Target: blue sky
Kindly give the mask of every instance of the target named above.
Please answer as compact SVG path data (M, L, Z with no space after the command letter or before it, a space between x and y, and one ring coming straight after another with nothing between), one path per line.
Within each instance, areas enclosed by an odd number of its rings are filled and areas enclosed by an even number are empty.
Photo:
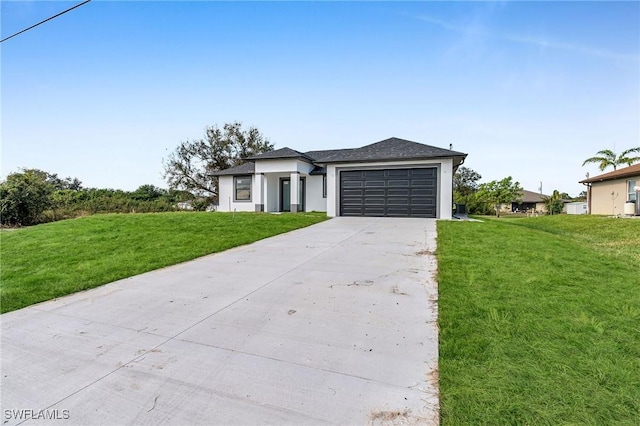
M287 146L301 151L361 146L394 136L469 153L466 163L487 181L511 175L527 189L549 193L555 188L577 196L584 173L599 174L595 166L581 167L582 161L604 148L620 150L640 145L640 2L164 2L97 0L1 44L2 176L26 166L81 179L86 187L107 187L132 190L145 183L167 187L162 177L162 161L182 140L202 138L205 126L235 121L258 127L278 148ZM1 34L3 38L79 2L1 1Z

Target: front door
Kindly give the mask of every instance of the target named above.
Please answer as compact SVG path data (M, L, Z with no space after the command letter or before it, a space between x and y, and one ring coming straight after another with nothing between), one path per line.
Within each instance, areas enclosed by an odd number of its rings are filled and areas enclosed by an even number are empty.
M290 178L281 178L280 183L280 211L285 212L291 212L291 185ZM298 211L304 211L305 187L305 179L300 177L299 186L299 190L298 199L299 207Z

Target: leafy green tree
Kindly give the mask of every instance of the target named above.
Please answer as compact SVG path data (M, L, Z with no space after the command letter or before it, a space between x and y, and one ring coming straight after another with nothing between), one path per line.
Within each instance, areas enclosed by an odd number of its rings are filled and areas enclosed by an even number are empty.
M478 201L486 203L495 207L496 214L499 218L502 204L515 202L520 203L523 197L523 190L518 181L514 182L511 176L510 176L498 181L496 180L486 183L480 185L476 194L476 198Z
M562 211L564 206L563 199L563 195L567 194L561 194L558 190L554 190L551 196L543 196L543 202L546 208L548 214L555 215L560 214Z
M218 178L211 175L212 173L242 164L245 158L254 155L273 150L273 145L254 126L244 131L240 122L226 123L221 130L216 126L206 127L204 139L181 142L174 152L164 161L164 176L171 189L183 189L216 201L218 194Z
M623 152L618 155L611 150L607 149L598 151L596 156L588 158L583 162L582 166L592 163L597 163L600 171L604 171L608 167L612 166L614 170L617 170L617 166L624 165L629 166L636 162L640 161L640 156L631 156L631 154L640 153L640 147L635 147L623 151Z
M32 225L38 223L43 212L52 206L52 202L51 195L54 189L53 185L47 181L48 173L37 169L23 169L23 171L9 174L4 182L0 182L0 223L7 225Z
M130 194L133 199L140 200L151 201L156 200L160 198L166 194L166 191L164 189L156 187L153 185L148 184L146 185L142 185L135 191Z
M481 178L481 175L472 169L465 167L459 167L454 176L453 184L454 186L454 203L467 204L478 189L479 185L478 182Z

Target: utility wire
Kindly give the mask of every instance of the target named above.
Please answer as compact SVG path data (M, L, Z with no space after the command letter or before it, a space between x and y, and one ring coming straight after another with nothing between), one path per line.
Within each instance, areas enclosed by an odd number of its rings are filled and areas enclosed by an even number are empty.
M62 15L87 3L92 0L86 0L74 6L57 14L37 23L12 35L1 40L0 39L0 43L4 42L16 36L34 28L44 23Z

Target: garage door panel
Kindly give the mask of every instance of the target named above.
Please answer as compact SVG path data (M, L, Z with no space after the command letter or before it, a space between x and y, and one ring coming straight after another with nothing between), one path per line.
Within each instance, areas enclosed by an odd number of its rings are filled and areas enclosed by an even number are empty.
M361 215L368 216L384 216L385 214L386 209L384 207L380 206L381 207L373 206L368 206L364 209L364 213Z
M390 187L409 187L409 180L407 179L391 179L387 181L387 186Z
M367 197L383 197L388 194L387 193L384 188L366 188L364 191L364 196Z
M390 208L393 206L405 205L408 206L409 204L409 199L407 198L391 198L391 197L387 199L387 204Z
M340 214L344 216L383 216L404 217L408 216L425 217L436 217L437 177L437 168L396 169L353 171L344 171L340 173Z
M396 177L406 177L410 175L410 170L412 169L393 169L389 170L386 170L386 176L391 177L389 178Z
M411 179L410 181L410 185L413 186L433 186L436 182L432 179Z
M436 177L436 169L434 168L421 168L417 169L410 169L411 171L411 176L425 176Z
M386 175L384 170L373 170L369 171L365 171L362 176L367 179L384 179Z
M365 193L364 189L347 189L343 190L343 196L350 197L362 197L366 194Z
M403 196L405 197L410 195L412 191L408 188L389 188L387 191L387 195L391 197L392 196Z
M364 203L366 206L370 206L374 205L379 206L384 206L385 204L385 198L383 197L370 197L364 199Z

